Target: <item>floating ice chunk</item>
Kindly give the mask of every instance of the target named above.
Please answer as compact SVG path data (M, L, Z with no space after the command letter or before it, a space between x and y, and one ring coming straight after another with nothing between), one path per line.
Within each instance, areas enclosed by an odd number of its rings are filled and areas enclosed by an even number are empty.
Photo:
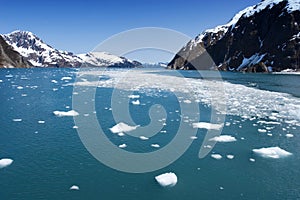
M130 102L134 105L140 105L140 101L138 100Z
M53 114L59 117L68 116L77 116L80 114L74 110L72 110L68 111L64 112L66 111L54 111Z
M254 158L250 158L249 161L251 162L255 162L255 159Z
M59 83L55 80L51 80L52 83Z
M161 146L158 144L151 144L151 147L158 148Z
M13 160L8 158L2 158L4 159L0 159L0 169L8 166L12 164L13 162Z
M72 80L72 78L70 77L62 77L61 80Z
M222 136L217 136L213 138L209 139L209 141L222 142L233 142L237 141L235 137L228 135L220 135Z
M78 126L74 125L73 128L74 129L78 129Z
M16 88L20 90L24 88L22 86L18 86L18 87Z
M119 144L119 148L126 148L127 146L125 143L120 145Z
M143 136L138 137L142 140L148 140L150 138Z
M166 173L156 176L155 178L158 183L163 187L171 187L175 186L178 180L178 179L175 173L171 172L167 173Z
M128 98L133 99L141 98L140 97L140 95L129 95Z
M189 104L193 102L190 100L184 100L183 102L187 104Z
M276 159L286 157L291 155L293 154L289 152L284 150L279 147L269 147L267 148L253 149L252 151L257 154L265 158L272 158Z
M262 133L266 133L268 131L265 129L258 129L258 132Z
M211 130L218 130L222 128L223 126L223 124L216 124L204 122L197 122L199 123L194 123L192 124L193 128L199 128Z
M125 136L125 134L123 132L121 132L117 134L119 135L117 136L123 137L121 136Z
M79 186L75 185L72 186L68 189L73 190L79 190Z
M231 154L225 156L227 157L227 158L231 160L232 159L234 158L234 155L229 155Z
M40 124L44 124L46 122L42 120L39 120L38 123Z
M196 136L191 136L190 139L195 140L199 137Z
M111 128L110 129L111 132L114 133L129 132L135 130L138 126L139 128L139 125L135 126L131 126L126 124L122 122L121 122L117 124Z
M223 157L219 154L211 154L211 157L217 160L219 160Z
M287 134L285 135L287 138L291 138L295 136L292 134Z
M19 118L17 118L12 120L15 122L21 122L23 120Z

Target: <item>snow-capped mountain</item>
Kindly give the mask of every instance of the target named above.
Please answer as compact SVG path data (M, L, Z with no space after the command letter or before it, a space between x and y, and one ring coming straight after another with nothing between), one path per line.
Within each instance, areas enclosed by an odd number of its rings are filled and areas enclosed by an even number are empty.
M136 61L131 61L125 58L112 55L108 53L102 52L93 52L85 54L77 55L70 52L62 51L56 49L47 44L31 32L25 31L15 31L8 34L2 35L5 41L17 52L26 60L34 66L37 67L79 67L83 66L96 67L135 67L141 64Z
M289 68L299 70L300 61L299 57L300 53L300 0L264 0L256 5L248 7L238 13L226 24L218 26L212 29L208 29L200 34L194 39L190 41L182 48L168 65L169 68L178 69L200 69L217 68L221 70L268 71L280 71ZM209 55L212 62L208 62Z

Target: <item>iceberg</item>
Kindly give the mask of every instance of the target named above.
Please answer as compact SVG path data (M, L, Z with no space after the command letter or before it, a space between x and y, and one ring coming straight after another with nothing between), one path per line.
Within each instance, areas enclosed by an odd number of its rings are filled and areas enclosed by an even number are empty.
M151 144L151 147L158 148L161 146L158 144Z
M148 140L150 138L143 136L138 137L142 140Z
M211 154L211 157L217 160L219 160L223 157L219 154Z
M193 128L199 128L211 130L218 130L222 128L223 126L223 124L216 124L204 122L197 122L199 123L194 123L192 124Z
M133 99L141 98L140 97L140 95L129 95L128 98Z
M178 180L178 179L175 173L171 172L167 173L166 173L156 176L155 179L162 187L171 187L175 186Z
M75 185L74 185L70 187L70 190L79 190L79 186Z
M124 143L120 145L119 144L119 148L126 148L128 146Z
M72 110L68 111L64 112L66 111L54 111L53 114L59 117L70 116L77 116L80 114L74 110Z
M222 136L217 136L210 139L209 140L209 141L222 142L233 142L237 141L235 137L228 135L220 135Z
M272 158L276 159L286 157L291 155L293 154L285 150L280 148L281 147L266 147L268 148L253 149L252 151L262 157L267 158Z
M291 138L295 136L293 134L289 134L289 133L285 135L287 138Z
M140 105L140 101L138 100L130 102L134 105Z
M2 158L4 159L0 159L0 169L8 166L12 164L13 162L13 160L8 158Z
M131 126L122 122L121 122L117 124L111 128L110 129L111 132L114 133L129 132L134 130L139 127L139 125L135 126Z
M231 160L232 159L234 158L234 155L228 154L230 155L226 155L227 158Z

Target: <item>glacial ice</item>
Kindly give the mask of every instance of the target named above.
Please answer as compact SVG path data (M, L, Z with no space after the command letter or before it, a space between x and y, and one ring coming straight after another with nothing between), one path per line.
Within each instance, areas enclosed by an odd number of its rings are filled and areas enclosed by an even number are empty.
M292 134L287 134L285 135L287 138L291 138L295 136Z
M141 98L140 97L140 95L129 95L128 98L133 99Z
M151 144L151 147L158 148L161 146L158 144Z
M71 111L54 111L53 114L59 117L70 116L77 116L80 114L74 110L69 110Z
M156 176L155 178L158 183L163 187L171 187L175 186L178 180L178 179L175 173L171 172L167 173L166 173Z
M138 137L142 140L148 140L150 138L143 136Z
M233 142L237 141L235 137L228 135L220 135L222 136L217 136L210 139L209 139L210 141L221 142Z
M23 120L19 118L17 118L12 120L15 122L21 122Z
M110 129L111 132L114 133L129 132L134 130L139 127L139 125L135 126L131 126L125 123L121 122L117 124L111 128Z
M234 155L228 154L230 155L226 155L227 158L231 160L232 159L234 158Z
M13 162L13 160L8 158L2 158L4 159L0 159L0 169L8 166L12 164Z
M126 148L128 146L124 143L120 145L119 144L119 148Z
M268 148L253 149L252 151L258 155L265 158L272 158L276 159L286 157L291 155L293 154L285 150L280 148L281 147L266 147Z
M79 190L79 186L75 185L72 186L68 189L73 190Z
M133 105L140 105L140 101L139 100L136 100L131 102Z
M199 128L211 130L218 130L222 128L223 126L223 124L216 124L204 122L197 122L199 123L194 123L192 124L193 128Z
M211 157L217 160L218 160L222 159L222 155L218 154L211 154Z

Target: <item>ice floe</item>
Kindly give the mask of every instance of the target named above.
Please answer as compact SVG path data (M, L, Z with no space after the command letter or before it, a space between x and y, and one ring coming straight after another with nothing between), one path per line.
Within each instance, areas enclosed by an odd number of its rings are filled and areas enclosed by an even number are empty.
M21 122L23 120L19 118L17 118L12 120L15 122Z
M74 110L69 110L71 111L54 111L53 114L59 117L68 116L77 116L80 114Z
M255 162L255 159L253 158L249 158L250 163L251 162Z
M176 185L178 180L178 179L175 173L171 172L167 173L166 173L156 176L155 179L162 187L172 187Z
M143 136L138 137L142 140L148 140L150 138Z
M161 146L158 144L151 144L151 147L158 148Z
M292 134L287 134L285 135L287 138L291 138L295 136Z
M75 185L72 186L68 189L73 190L79 190L79 186Z
M13 160L8 158L2 158L4 159L0 159L0 169L8 166L12 164L13 162Z
M222 136L217 136L210 139L209 139L210 141L221 142L233 142L237 141L235 137L228 135L220 135Z
M276 159L286 157L291 155L293 154L285 150L280 148L281 147L266 147L268 148L253 149L252 151L258 155L261 156L265 158L272 158Z
M38 123L40 124L44 124L46 122L43 120L39 120Z
M229 154L225 156L227 157L227 158L231 160L232 159L234 159L234 155Z
M130 102L134 105L140 105L140 101L138 100Z
M129 132L134 130L138 128L139 126L140 125L135 126L131 126L125 123L121 122L117 124L111 128L110 129L111 132L114 133Z
M223 126L223 124L216 124L204 122L197 122L199 123L194 123L192 124L193 128L199 128L211 130L218 130L222 128Z
M126 148L128 146L124 143L120 145L119 144L119 148Z
M140 95L129 95L128 98L133 99L141 98L140 97Z
M61 80L72 80L72 78L70 77L62 77Z
M211 157L217 160L218 160L222 159L222 155L218 154L211 154Z
M268 131L265 129L258 129L258 132L262 133L266 133Z

